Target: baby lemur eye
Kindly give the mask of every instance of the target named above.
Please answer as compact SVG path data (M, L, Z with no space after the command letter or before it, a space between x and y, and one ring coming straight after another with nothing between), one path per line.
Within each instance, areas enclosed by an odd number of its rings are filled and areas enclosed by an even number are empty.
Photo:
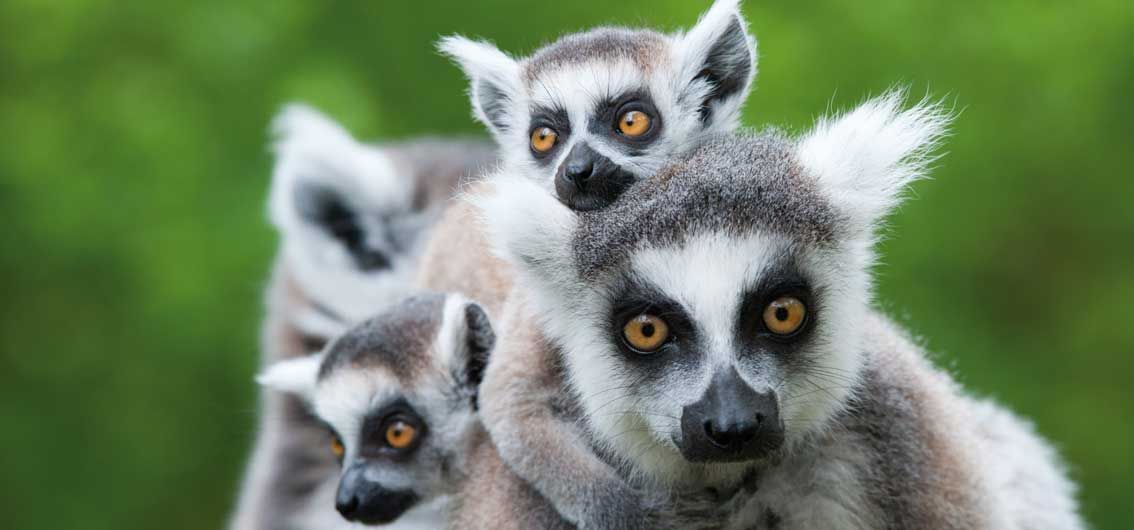
M332 453L335 457L341 461L345 453L345 448L340 439L336 436L332 436L330 446Z
M618 131L622 134L629 137L639 137L650 131L651 119L646 113L639 110L631 110L622 114L619 118L617 125Z
M530 144L533 150L539 153L545 153L551 150L556 144L558 136L557 132L549 127L536 127L531 133Z
M412 448L417 440L418 434L418 428L407 421L399 418L395 418L388 421L385 430L385 440L388 446L394 449L401 450L406 450Z
M768 304L763 311L763 320L767 329L776 335L789 336L800 330L805 322L807 315L807 310L805 304L797 298L790 296L782 296Z
M669 327L665 320L657 316L649 314L641 314L627 321L623 328L623 336L627 346L638 353L646 354L655 352L663 346L670 336Z

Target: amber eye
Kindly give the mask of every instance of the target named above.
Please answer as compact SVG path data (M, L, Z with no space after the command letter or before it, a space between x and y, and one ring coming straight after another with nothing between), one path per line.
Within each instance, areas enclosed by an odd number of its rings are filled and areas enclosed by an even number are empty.
M531 132L531 146L536 152L545 153L549 151L555 146L558 135L556 131L548 127L538 127Z
M778 335L791 335L801 328L805 320L807 313L804 303L796 297L784 296L773 301L764 309L763 320L768 330Z
M331 450L335 457L339 459L342 459L345 453L345 448L341 442L337 437L332 437L331 442Z
M651 121L649 116L643 112L635 110L631 110L621 115L618 124L618 129L623 135L631 137L638 137L646 133L650 128Z
M639 353L651 353L657 350L665 343L669 336L668 324L662 318L649 314L641 314L628 321L623 328L623 335L628 346Z
M417 429L405 421L395 420L387 426L385 434L386 441L389 446L395 449L405 449L411 446L417 438Z

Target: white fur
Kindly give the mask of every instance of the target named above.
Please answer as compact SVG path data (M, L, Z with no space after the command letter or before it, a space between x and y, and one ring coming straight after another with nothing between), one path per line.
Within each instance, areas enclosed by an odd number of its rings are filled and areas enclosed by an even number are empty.
M487 41L476 41L457 35L442 37L438 44L438 50L458 62L471 82L469 92L470 97L474 103L473 107L474 117L488 127L494 135L499 136L521 124L513 122L506 123L506 129L499 129L487 115L479 103L481 96L481 82L490 83L509 95L518 93L521 85L519 63Z
M816 126L801 140L798 152L802 164L819 182L832 201L849 214L855 230L868 231L898 202L905 187L925 175L928 166L934 160L931 154L941 138L947 133L950 116L939 103L923 100L909 109L902 110L905 92L897 90L868 101L842 116L820 119Z
M312 398L316 387L317 376L323 359L323 354L314 354L278 362L270 366L266 370L256 377L256 381L261 385L280 392L295 394L308 400Z

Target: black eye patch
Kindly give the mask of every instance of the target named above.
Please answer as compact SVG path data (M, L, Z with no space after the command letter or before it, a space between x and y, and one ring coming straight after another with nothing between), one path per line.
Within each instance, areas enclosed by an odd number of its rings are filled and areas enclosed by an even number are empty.
M416 451L428 433L428 424L404 398L397 399L371 412L362 423L360 446L360 453L363 457L387 459L397 461L403 461L409 459ZM402 422L413 428L416 432L413 444L405 448L397 449L390 447L387 438L387 430L393 422Z
M810 280L795 264L791 258L786 258L783 262L764 273L756 283L740 293L739 309L735 317L736 344L745 350L771 352L784 355L790 359L791 355L805 345L810 337L821 312L821 293L815 291ZM800 329L786 336L776 334L767 327L764 313L773 302L787 298L798 299L807 311ZM785 310L779 309L771 314L773 318L786 317Z
M298 186L295 196L295 206L301 218L308 222L321 228L333 238L343 244L353 258L357 266L364 271L374 271L388 269L391 265L387 256L380 251L367 247L365 243L365 231L358 221L357 214L340 194L328 187L311 184Z
M589 131L597 135L602 135L616 138L630 147L629 155L634 156L644 154L643 148L658 137L662 129L663 121L661 116L648 93L644 91L631 91L601 102L594 108L594 116L589 125ZM639 137L631 137L618 134L617 129L617 123L623 115L631 111L638 111L646 114L651 122L649 131Z
M634 278L626 278L620 287L611 292L617 293L612 298L610 317L610 333L622 349L633 358L640 357L622 340L624 328L628 321L642 314L652 315L663 319L668 327L672 343L691 344L696 339L696 328L692 320L680 304L663 293L653 285Z
M529 149L535 159L544 165L549 164L553 157L548 155L557 151L559 146L565 142L571 133L571 124L566 110L558 107L554 108L536 106L531 109L530 123L528 130L530 132L542 127L548 127L557 133L557 145L548 151L542 152L536 151L529 143Z

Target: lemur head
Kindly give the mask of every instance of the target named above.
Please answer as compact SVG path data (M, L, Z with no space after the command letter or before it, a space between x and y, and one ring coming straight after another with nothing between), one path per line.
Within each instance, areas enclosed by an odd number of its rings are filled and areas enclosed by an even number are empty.
M905 185L923 174L929 151L944 132L948 119L937 105L925 104L901 111L902 94L896 93L868 102L838 119L825 119L799 140L776 133L723 135L708 142L688 157L631 186L618 201L602 211L572 212L530 184L509 183L481 202L496 249L516 265L523 285L529 288L544 330L563 350L569 382L598 438L639 470L673 480L695 468L726 473L771 460L821 428L847 405L860 372L862 325L870 310L874 229L897 202Z
M718 0L689 32L666 35L648 30L600 28L564 37L523 58L515 60L488 43L455 36L443 39L438 47L459 63L470 80L470 93L475 116L491 130L501 148L504 163L512 174L521 174L553 191L562 203L578 211L605 207L633 182L657 171L669 160L690 150L712 133L735 130L756 69L755 41L748 33L736 0Z
M463 459L476 427L476 392L496 337L482 307L459 296L432 293L415 296L354 327L332 341L321 354L280 362L268 368L257 380L271 388L299 395L309 402L315 415L328 426L328 451L333 451L343 465L335 507L348 520L377 525L395 520L412 507L451 493L464 467Z
M392 273L406 268L412 257L410 251L425 224L425 216L413 203L414 183L382 150L359 142L332 120L307 107L294 105L286 108L274 121L276 163L271 183L269 216L282 235L281 253L291 273L318 305L341 319L351 321L371 314L375 300L388 297L391 292L403 293L406 279Z

